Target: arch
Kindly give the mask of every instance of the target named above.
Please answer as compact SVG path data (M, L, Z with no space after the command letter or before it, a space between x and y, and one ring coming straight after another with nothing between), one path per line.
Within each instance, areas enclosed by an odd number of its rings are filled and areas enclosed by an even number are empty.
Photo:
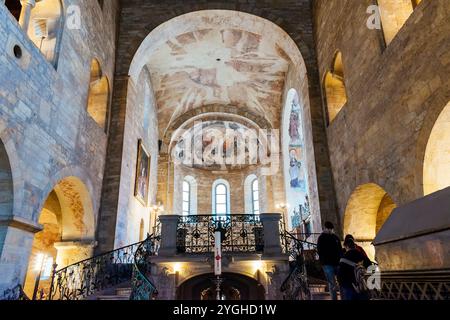
M347 96L345 84L344 69L342 58L342 53L339 51L336 52L332 65L331 70L326 73L324 80L324 90L328 117L327 122L331 123L343 107L347 102Z
M37 1L35 6L31 11L29 29L27 30L29 38L31 39L40 50L45 58L56 67L58 62L59 50L64 26L63 7L61 0L42 0L38 2Z
M348 200L346 209L344 215L344 235L350 234L353 235L356 241L364 248L371 259L374 259L375 255L374 247L371 244L376 235L392 212L397 206L386 191L378 185L373 183L369 183L357 187Z
M11 168L10 161L6 148L1 139L0 142L0 217L9 217L13 215L14 203L14 191L13 176Z
M224 300L265 300L265 293L264 286L256 280L242 274L232 273L224 273L223 275L222 292ZM190 278L180 284L177 293L177 300L215 300L215 283L211 280L215 278L213 274L202 274Z
M305 133L303 117L303 108L300 104L298 93L295 89L290 89L287 94L282 120L282 144L284 184L285 190L285 201L287 209L287 226L290 230L301 227L303 222L310 218L309 188L309 180L307 168L308 166L307 161L305 139Z
M423 0L378 0L378 4L380 12L383 31L386 45L389 45L395 37L399 31L408 19L414 10L420 3Z
M89 91L87 109L88 114L93 118L102 129L106 132L107 128L107 121L109 104L110 90L110 86L108 78L103 73L100 63L97 59L93 59L91 64L90 77Z
M22 8L21 1L19 0L6 0L5 2L5 6L16 20L19 21Z
M302 56L298 47L294 41L287 33L274 23L261 17L239 11L223 10L202 10L184 14L167 21L152 30L141 43L132 60L129 71L130 78L135 84L143 67L148 64L148 57L152 57L158 49L164 47L168 39L176 38L181 34L187 35L202 30L217 30L219 25L224 25L231 30L241 30L246 33L254 35L264 35L271 34L270 39L276 39L277 52L283 52L282 56L298 73L300 77L306 77L306 66ZM164 133L174 120L187 111L183 109L184 104L172 104L177 108L168 114L164 108L165 121L160 121L160 134L164 137ZM219 102L217 98L202 100L202 105ZM195 100L193 104L187 109L194 108L199 105L199 101ZM277 117L271 117L266 115L262 116L271 121L278 121L271 119ZM230 102L226 99L218 99L225 101L221 104L226 104ZM245 109L251 109L247 105ZM261 114L266 112L257 112ZM239 98L239 94L235 97Z
M423 165L423 190L425 196L435 192L446 188L450 186L450 103L449 101L439 115L435 123L434 124L427 142Z
M47 291L50 285L50 277L51 265L56 261L59 269L76 262L83 260L92 256L94 247L95 233L95 221L91 198L89 192L83 182L78 177L70 176L59 181L50 192L42 206L39 216L39 224L43 225L43 230L37 233L34 238L25 282L25 290L30 296L33 292L35 278L41 268L45 266L45 271L44 278L40 285L40 289Z
M212 211L213 215L220 214L225 214L229 215L231 211L230 208L231 203L230 200L230 185L228 181L223 179L218 179L213 182L212 188Z

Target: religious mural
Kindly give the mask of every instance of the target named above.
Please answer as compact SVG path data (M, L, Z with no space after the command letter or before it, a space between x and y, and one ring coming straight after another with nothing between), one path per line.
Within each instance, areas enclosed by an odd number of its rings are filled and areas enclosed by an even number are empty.
M297 228L307 221L310 215L308 191L308 187L305 150L303 132L302 111L299 103L297 94L291 91L288 97L289 112L286 117L287 125L285 128L286 132L285 137L285 146L288 157L285 161L285 165L288 169L284 172L288 178L288 183L286 189L290 223L291 230Z

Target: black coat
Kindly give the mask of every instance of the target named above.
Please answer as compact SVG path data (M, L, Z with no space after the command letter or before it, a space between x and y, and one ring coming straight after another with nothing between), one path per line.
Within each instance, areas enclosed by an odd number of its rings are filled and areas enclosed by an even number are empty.
M352 287L352 284L356 284L355 273L355 267L352 266L344 262L340 262L337 277L340 285L344 287ZM343 257L344 258L352 262L357 264L363 262L365 259L364 255L357 249L353 249L346 252Z
M322 265L327 265L338 266L343 251L340 240L336 235L332 233L328 233L324 232L319 236L317 244L317 248L319 256L320 261Z

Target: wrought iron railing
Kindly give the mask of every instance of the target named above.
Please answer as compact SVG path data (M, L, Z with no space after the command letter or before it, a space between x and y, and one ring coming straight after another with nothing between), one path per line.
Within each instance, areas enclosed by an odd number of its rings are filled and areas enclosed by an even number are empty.
M216 230L220 227L222 236L222 252L231 252L236 253L241 252L246 253L250 252L254 253L258 253L262 252L264 248L263 231L263 225L258 215L200 215L180 216L178 221L177 232L177 253L206 253L213 252L214 248L214 235Z
M421 270L413 271L383 272L378 275L380 288L370 290L371 299L382 300L450 300L450 270L435 270L425 271ZM375 279L373 274L367 274L367 281L376 287L372 281Z
M15 288L5 290L2 296L0 296L0 300L5 300L9 301L14 300L30 300L24 291L22 285L19 284L14 287Z
M281 291L285 300L311 300L312 296L309 287L310 278L320 279L322 278L320 266L317 257L317 247L315 243L304 241L298 234L294 235L282 229L281 237L283 252L289 256L291 270L288 276L283 283L281 287Z
M131 280L132 276L134 260L136 251L143 242L138 242L79 262L64 268L54 273L48 297L49 300L81 300L86 298L105 289L110 288Z
M160 236L150 236L140 244L136 252L133 266L132 289L130 300L155 300L158 293L156 287L149 278L151 270L151 263L148 258L156 255L159 247Z

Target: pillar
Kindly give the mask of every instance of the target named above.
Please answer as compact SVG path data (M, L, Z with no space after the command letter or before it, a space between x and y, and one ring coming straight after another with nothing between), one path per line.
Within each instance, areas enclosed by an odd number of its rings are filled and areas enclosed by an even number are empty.
M34 234L42 230L42 226L30 220L19 217L0 217L0 297L6 289L12 289L18 285L23 285L25 280L29 258L31 252L34 236Z
M270 214L260 214L260 219L263 225L264 231L264 251L263 256L278 256L282 255L282 250L280 236L280 228L281 214L272 213Z
M159 217L161 225L161 242L159 252L159 256L171 257L177 254L176 241L177 243L177 230L179 215L162 215Z
M31 14L31 10L35 7L36 3L36 0L21 0L22 8L21 14L20 15L19 24L25 33L29 32L28 31L30 20Z

